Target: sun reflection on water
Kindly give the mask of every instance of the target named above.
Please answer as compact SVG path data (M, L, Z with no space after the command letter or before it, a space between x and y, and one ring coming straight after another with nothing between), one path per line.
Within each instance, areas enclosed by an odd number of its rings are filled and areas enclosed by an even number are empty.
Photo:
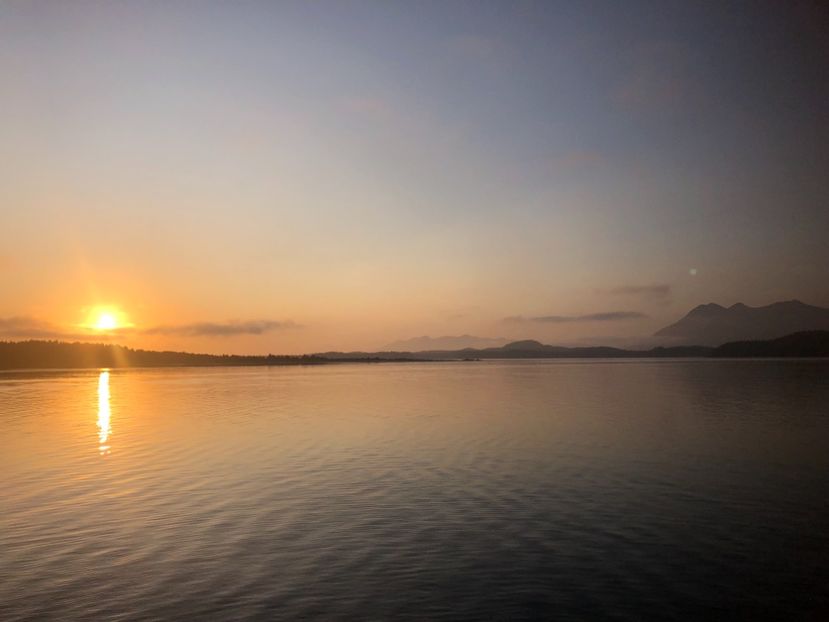
M109 370L102 370L99 377L98 388L98 416L97 423L98 427L99 453L105 455L110 453L110 446L108 443L108 439L111 433L110 418L111 418L110 401Z

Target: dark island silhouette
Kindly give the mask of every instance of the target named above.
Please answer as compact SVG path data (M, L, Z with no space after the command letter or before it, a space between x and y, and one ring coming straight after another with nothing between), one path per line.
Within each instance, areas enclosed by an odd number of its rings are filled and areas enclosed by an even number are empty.
M573 347L546 345L534 340L522 340L509 343L503 346L479 349L469 348L458 350L434 350L414 352L389 351L385 352L364 352L360 351L342 352L323 352L314 355L330 360L375 358L397 360L404 358L438 361L443 360L496 359L589 358L634 358L699 357L707 356L711 352L711 348L702 346L657 347L646 350L630 350L607 346Z
M656 332L654 336L669 339L673 344L688 343L712 346L738 341L774 339L800 331L815 330L829 330L829 309L806 304L798 300L791 300L760 307L751 307L739 302L727 308L714 303L705 304L696 307L680 320Z
M692 345L668 347L656 347L645 350L631 350L606 346L584 347L569 347L546 345L534 340L516 341L497 348L410 352L327 352L314 355L330 360L361 360L369 358L394 360L409 359L438 361L446 360L521 359L585 358L666 358L743 357L829 357L829 331L803 331L774 340L730 342L717 347Z
M742 357L761 358L771 357L775 358L784 357L829 357L829 331L803 331L775 339L759 341L742 341L726 343L712 350L711 356L716 357L735 358Z
M829 357L829 331L804 331L773 340L732 342L715 348L704 346L657 347L647 350L628 350L604 346L572 348L548 345L532 340L517 341L498 348L452 350L424 352L330 352L306 355L275 355L259 356L198 354L183 352L139 350L111 344L71 343L55 341L0 342L0 370L153 367L281 366L290 365L314 365L344 363L459 361L491 359L620 358L787 357Z

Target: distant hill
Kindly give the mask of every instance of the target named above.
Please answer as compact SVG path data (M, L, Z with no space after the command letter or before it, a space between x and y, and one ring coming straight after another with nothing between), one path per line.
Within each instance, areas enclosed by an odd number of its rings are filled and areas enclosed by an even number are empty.
M517 341L495 348L427 351L423 352L330 352L298 356L276 355L258 356L198 354L179 352L138 350L110 344L71 343L51 341L0 342L0 370L150 367L184 367L313 365L352 362L372 363L377 362L410 362L500 359L620 358L683 358L722 357L829 357L829 331L806 331L767 341L745 341L728 343L716 348L701 346L658 347L647 350L628 350L606 346L584 347L565 347L548 345L532 340Z
M710 355L714 357L829 357L829 331L803 331L775 339L762 341L743 341L727 343L714 349Z
M752 307L739 303L728 308L712 303L698 306L677 322L658 331L654 336L668 338L675 343L690 343L714 346L733 341L760 340L774 339L797 332L811 330L829 330L829 309L809 305L796 300L792 300L761 307Z
M501 338L493 338L481 337L466 334L457 336L445 336L437 337L423 336L394 342L385 346L384 350L414 352L432 350L457 350L467 348L479 348L496 347L504 345L508 340Z
M628 350L606 346L582 347L567 347L546 345L534 340L523 340L510 343L500 347L479 349L468 348L459 350L439 350L416 352L330 352L318 353L314 355L325 358L338 359L346 358L354 360L364 358L397 359L406 358L433 361L467 359L528 359L551 358L629 358L652 357L702 357L710 354L711 348L695 346L661 347L645 350Z

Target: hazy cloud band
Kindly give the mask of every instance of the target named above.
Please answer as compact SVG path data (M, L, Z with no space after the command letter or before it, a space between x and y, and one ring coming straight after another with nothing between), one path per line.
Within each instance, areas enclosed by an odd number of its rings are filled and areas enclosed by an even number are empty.
M549 323L593 322L607 322L646 318L648 316L643 313L635 311L612 311L572 316L553 315L532 317L514 316L503 319L508 322L526 322Z
M256 320L252 321L218 323L210 322L204 322L181 325L171 325L154 327L140 331L144 334L151 335L205 336L215 336L219 337L243 335L259 335L276 330L299 327L291 321Z
M126 335L130 334L221 337L244 335L261 335L275 330L296 328L300 326L292 321L258 320L223 322L203 322L179 325L165 325L143 329L130 327L105 331L86 330L81 332L75 327L61 327L26 315L6 318L0 318L0 337L42 339L88 339L92 337L104 339L110 338L114 335Z
M25 337L37 339L73 338L77 336L77 333L64 330L47 322L27 316L17 316L6 318L0 318L0 336L5 337Z
M653 284L655 285L635 286L622 286L611 289L608 293L615 295L635 295L653 297L665 297L671 294L671 286L667 284Z

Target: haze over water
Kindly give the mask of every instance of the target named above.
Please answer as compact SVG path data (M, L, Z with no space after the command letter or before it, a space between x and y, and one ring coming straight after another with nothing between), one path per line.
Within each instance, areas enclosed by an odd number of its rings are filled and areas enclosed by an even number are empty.
M510 361L257 368L7 373L0 375L0 473L0 619L307 619L697 619L736 618L820 619L829 612L829 507L825 501L829 485L829 361L627 361Z

